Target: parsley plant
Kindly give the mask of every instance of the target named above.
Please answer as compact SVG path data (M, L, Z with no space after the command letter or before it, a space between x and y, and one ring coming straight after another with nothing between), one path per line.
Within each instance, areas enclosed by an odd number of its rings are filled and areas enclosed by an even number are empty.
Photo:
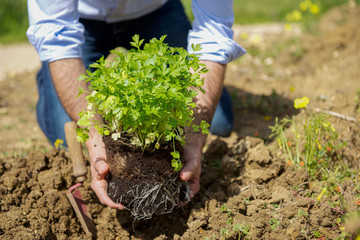
M199 126L192 123L194 111L192 109L197 106L192 100L197 94L197 90L204 91L201 87L205 81L199 75L207 72L206 66L200 62L196 54L189 54L185 49L169 47L164 41L166 35L158 39L154 38L142 48L141 47L144 40L140 40L138 35L135 35L131 44L134 48L125 53L117 50L111 51L119 57L110 63L103 57L90 66L96 71L87 71L87 75L80 76L80 81L90 81L89 91L86 97L88 102L87 110L81 112L78 125L84 127L77 131L79 141L84 142L89 138L87 127L94 126L101 135L110 135L114 141L120 138L124 132L131 135L131 143L140 147L143 151L150 147L157 149L167 142L172 141L174 148L171 154L173 158L172 165L175 171L179 171L182 167L179 153L175 148L175 139L183 145L185 144L184 134L184 127L189 126L196 132L201 131L207 135L209 124L203 120ZM93 119L96 114L102 115L104 121L97 121ZM200 45L192 46L194 51L200 51ZM79 95L86 91L80 88Z

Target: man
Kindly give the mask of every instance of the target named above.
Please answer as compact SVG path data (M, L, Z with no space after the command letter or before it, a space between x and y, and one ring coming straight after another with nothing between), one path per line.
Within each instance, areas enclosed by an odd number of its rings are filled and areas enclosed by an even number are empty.
M225 70L225 64L246 52L239 45L232 40L233 33L231 29L233 22L232 0L192 0L192 8L195 19L192 28L186 17L184 10L179 0L28 0L28 6L30 27L27 32L27 36L39 54L43 66L36 77L40 96L37 107L37 116L40 127L52 143L57 139L65 139L63 127L65 122L79 119L78 113L86 108L86 100L84 95L76 98L80 86L86 88L85 83L77 81L80 75L86 73L86 69L103 55L107 56L109 51L119 46L130 48L129 43L133 35L137 34L147 42L154 37L159 38L163 35L167 35L165 42L174 47L183 47L191 51L191 45L200 43L202 47L200 59L207 65L209 72L204 74L206 94L199 94L195 100L198 106L195 112L195 121L205 120L212 123L210 130L214 135L229 136L232 126L231 100L227 92L222 90ZM104 145L100 136L95 129L90 129L89 139L85 144L90 155L92 180L92 187L101 202L113 208L123 209L123 205L114 203L107 195L105 177L109 171ZM191 196L195 195L200 189L201 157L206 136L198 133L189 133L186 137L187 142L184 148L184 152L186 164L179 175L181 179L190 183Z

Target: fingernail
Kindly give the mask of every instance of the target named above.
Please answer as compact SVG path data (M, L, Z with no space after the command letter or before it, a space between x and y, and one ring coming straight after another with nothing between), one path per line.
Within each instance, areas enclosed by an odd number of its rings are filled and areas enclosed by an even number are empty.
M99 172L101 174L105 173L104 172L106 167L105 166L101 166Z
M182 173L182 178L184 181L188 181L189 179L189 173Z

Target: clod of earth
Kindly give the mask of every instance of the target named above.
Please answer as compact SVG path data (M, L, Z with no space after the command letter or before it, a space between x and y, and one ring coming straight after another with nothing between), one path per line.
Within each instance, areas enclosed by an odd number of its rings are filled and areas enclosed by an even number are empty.
M126 209L130 211L135 220L146 219L151 219L153 215L157 215L169 213L181 205L182 203L190 200L188 184L180 180L178 172L175 172L171 165L172 155L169 153L173 151L172 144L155 151L147 150L142 152L140 147L133 146L124 138L119 139L115 143L110 136L103 137L106 148L110 170L108 177L108 195L114 202L123 204ZM176 149L183 149L179 143Z

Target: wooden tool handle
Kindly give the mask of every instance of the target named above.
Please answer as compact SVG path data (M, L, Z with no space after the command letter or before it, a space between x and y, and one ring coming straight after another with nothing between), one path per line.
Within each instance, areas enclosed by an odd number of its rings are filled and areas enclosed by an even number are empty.
M76 132L77 124L73 121L72 121L65 123L65 127L64 125L66 139L73 165L73 174L77 181L78 182L82 182L86 180L87 169L85 163L82 151L82 148L81 143L76 140L77 135Z

